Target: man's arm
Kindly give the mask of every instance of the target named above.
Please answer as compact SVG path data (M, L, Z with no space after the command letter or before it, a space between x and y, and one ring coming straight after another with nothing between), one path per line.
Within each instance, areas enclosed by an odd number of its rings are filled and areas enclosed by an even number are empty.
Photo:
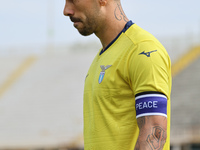
M139 134L137 142L134 150L162 150L164 145L166 141L167 135L167 118L163 116L145 116L137 119L138 126L140 131L139 130Z

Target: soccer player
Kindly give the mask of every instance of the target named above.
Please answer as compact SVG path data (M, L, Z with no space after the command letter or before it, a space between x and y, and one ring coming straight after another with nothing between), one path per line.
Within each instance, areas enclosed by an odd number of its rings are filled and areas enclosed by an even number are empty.
M156 38L146 31L141 28L126 17L121 5L120 0L66 0L64 11L64 15L69 16L70 20L74 23L74 27L78 30L80 34L86 36L94 33L101 40L102 47L94 59L89 70L85 80L84 97L84 149L89 150L170 150L170 103L171 81L171 68L170 59L165 49Z

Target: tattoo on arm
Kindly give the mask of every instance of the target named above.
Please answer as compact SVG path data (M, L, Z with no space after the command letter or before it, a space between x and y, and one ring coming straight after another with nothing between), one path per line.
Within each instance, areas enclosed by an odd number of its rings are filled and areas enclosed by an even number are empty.
M145 116L137 119L137 123L140 131L139 130L139 134L138 139L136 143L135 148L134 150L141 150L145 149L152 150L162 150L164 145L166 141L167 135L166 126L167 128L167 120L164 116L164 118L160 117L149 116Z
M118 21L121 21L122 19L126 22L128 22L129 21L125 14L124 15L124 11L122 9L121 5L118 3L116 8L115 9L114 13L115 17Z
M159 126L156 126L152 128L152 133L149 135L148 136L146 140L149 145L150 146L152 150L162 150L163 147L165 143L166 135L165 131Z

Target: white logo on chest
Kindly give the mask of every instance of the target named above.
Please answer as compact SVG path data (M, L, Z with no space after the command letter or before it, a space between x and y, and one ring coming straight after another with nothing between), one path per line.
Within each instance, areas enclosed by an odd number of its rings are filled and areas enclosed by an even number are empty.
M100 66L102 70L100 73L98 83L99 81L99 84L102 82L105 75L105 70L106 70L112 66L113 65L108 65L106 66L102 65Z

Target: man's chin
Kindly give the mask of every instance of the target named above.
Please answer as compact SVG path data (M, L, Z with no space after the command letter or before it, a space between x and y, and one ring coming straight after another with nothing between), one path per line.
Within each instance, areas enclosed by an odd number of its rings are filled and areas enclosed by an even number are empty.
M87 31L79 30L77 29L78 30L80 34L84 36L88 36L94 33L90 31Z

